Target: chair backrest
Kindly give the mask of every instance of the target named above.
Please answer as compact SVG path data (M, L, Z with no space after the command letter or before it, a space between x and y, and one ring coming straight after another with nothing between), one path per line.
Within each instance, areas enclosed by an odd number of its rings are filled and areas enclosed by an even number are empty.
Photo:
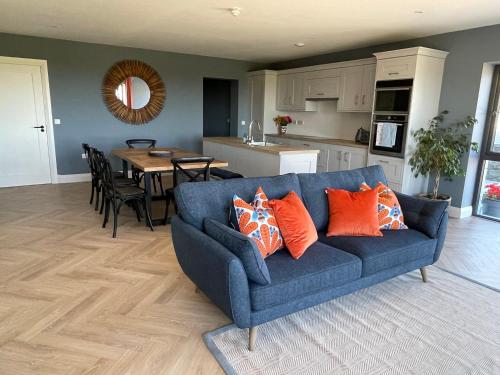
M114 195L115 189L112 169L111 165L109 161L105 156L103 152L96 150L94 154L94 158L98 172L97 172L103 188L105 192L109 194Z
M136 148L136 146L140 146L148 148L154 148L156 145L156 140L152 139L128 139L130 140L126 140L126 143L129 148Z
M173 186L176 187L179 183L179 177L187 178L186 182L208 181L210 178L210 164L214 161L214 157L202 156L200 157L188 157L172 158L171 161L174 167L173 176ZM198 168L194 169L186 169L184 166L189 164L201 164L202 166ZM204 178L200 179L201 175Z
M86 159L87 162L92 173L91 156L91 147L86 143L82 143L82 148L83 148Z

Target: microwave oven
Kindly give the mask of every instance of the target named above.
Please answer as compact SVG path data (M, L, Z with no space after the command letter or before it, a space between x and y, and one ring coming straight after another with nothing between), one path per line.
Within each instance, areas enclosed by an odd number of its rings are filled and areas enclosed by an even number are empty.
M370 152L373 154L378 154L395 157L403 158L404 156L408 119L408 115L385 115L375 114L373 117L370 148Z
M374 111L376 113L400 113L405 114L409 113L410 107L412 88L413 80L407 80L378 81L376 84Z

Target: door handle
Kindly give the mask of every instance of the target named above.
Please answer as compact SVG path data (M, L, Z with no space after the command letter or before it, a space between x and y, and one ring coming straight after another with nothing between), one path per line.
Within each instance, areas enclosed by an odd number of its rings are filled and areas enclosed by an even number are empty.
M400 73L398 72L389 72L388 75L397 75Z
M347 162L348 160L348 152L345 152L344 155L344 161Z
M35 126L32 128L36 128L41 129L41 132L45 132L45 128L44 125L40 125L42 126Z
M358 104L358 99L359 97L357 93L355 96L355 106L359 105Z
M366 104L365 103L365 99L366 95L364 93L362 96L362 105Z
M342 153L343 152L339 151L337 153L337 160L341 160L342 158Z

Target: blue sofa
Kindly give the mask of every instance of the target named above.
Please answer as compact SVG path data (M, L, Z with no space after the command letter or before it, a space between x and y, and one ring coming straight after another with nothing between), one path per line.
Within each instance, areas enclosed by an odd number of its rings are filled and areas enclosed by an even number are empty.
M249 347L251 351L256 337L256 327L261 324L420 268L423 280L426 281L425 267L437 261L443 246L448 219L446 202L424 200L397 193L409 230L384 231L384 237L327 237L325 233L328 223L328 206L325 188L329 187L357 191L363 181L374 187L379 181L387 183L382 169L379 165L355 170L314 174L290 174L273 177L239 179L180 184L174 192L179 214L172 219L172 235L176 255L185 274L240 328L249 328ZM294 260L285 248L264 260L253 253L248 239L229 227L229 211L234 193L251 202L258 186L262 186L269 199L281 198L293 189L301 197L313 220L318 232L319 240L309 248L299 260Z

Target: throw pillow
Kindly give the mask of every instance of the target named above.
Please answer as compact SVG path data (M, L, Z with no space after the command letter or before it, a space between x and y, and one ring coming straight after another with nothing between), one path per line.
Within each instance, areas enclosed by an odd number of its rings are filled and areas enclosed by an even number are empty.
M400 204L394 192L387 186L380 182L379 182L374 189L378 191L378 211L379 225L380 229L389 230L394 230L409 229L404 223L404 218ZM371 187L367 184L363 182L360 186L360 191L364 191L371 190Z
M259 187L251 204L246 202L235 194L232 198L239 230L241 233L254 240L263 258L267 257L283 247L283 241L281 236L272 210L269 206L269 202L267 197L260 186Z
M211 219L207 218L204 221L205 230L208 235L220 243L238 257L242 263L248 278L253 281L262 285L266 285L271 282L270 275L266 264L256 244L253 240L239 232L221 223Z
M310 246L317 241L318 237L317 232L311 217L301 200L295 192L291 191L281 200L276 199L269 201L269 206L273 208L276 219L285 244L292 257L298 260Z
M328 188L326 191L328 199L329 211L329 220L327 232L327 236L382 236L379 226L377 204L378 206L378 193L375 189L361 192L351 192L344 190Z

